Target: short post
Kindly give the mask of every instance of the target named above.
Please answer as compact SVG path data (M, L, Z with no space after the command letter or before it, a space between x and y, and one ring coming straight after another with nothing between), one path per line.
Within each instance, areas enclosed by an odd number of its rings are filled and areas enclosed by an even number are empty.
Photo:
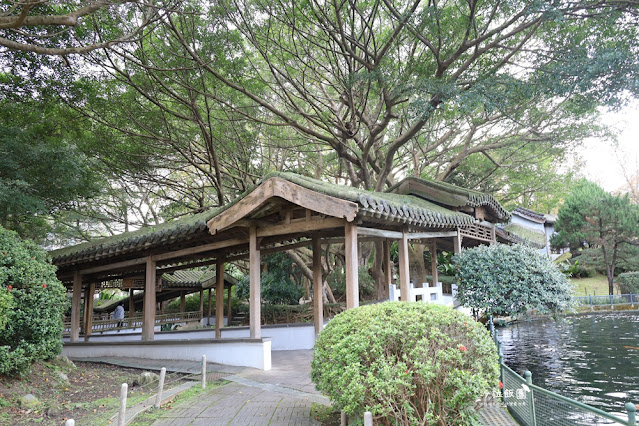
M625 403L625 408L627 412L628 416L628 426L636 426L636 413L637 409L636 405L630 402Z
M206 355L202 355L202 359L201 382L202 389L205 389L206 387L206 370L207 372L206 363Z
M74 419L69 419L65 422L65 426L75 426L75 422Z
M340 417L341 415L340 421L340 425L343 426L347 426L347 417L345 412L343 411L341 411Z
M528 395L527 396L530 413L530 418L533 426L537 426L536 419L534 403L533 391L531 387L529 387ZM524 375L526 382L529 386L532 385L532 373L527 370Z
M159 408L161 404L162 398L163 387L165 379L166 372L166 368L164 367L163 367L160 372L159 382L158 389L154 406L155 408Z
M364 414L364 426L373 426L373 417L371 412L370 411L366 411Z
M120 398L120 406L118 418L118 426L125 426L126 423L125 418L126 409L127 395L128 387L127 383L122 383L121 387Z

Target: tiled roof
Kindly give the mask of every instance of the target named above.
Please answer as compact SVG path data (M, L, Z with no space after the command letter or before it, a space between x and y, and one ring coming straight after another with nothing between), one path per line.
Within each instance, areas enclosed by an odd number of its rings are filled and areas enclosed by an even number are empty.
M511 223L502 228L497 229L502 231L499 236L508 241L516 243L529 245L536 248L544 248L546 245L546 235L542 232L537 231L515 224Z
M374 192L325 182L292 173L276 172L266 176L256 185L258 186L270 178L278 177L313 191L341 199L357 203L358 207L358 216L379 218L392 222L408 223L419 227L444 229L471 225L476 221L469 215L454 211L419 197L386 192ZM208 232L207 221L234 205L256 188L252 188L225 206L212 209L154 226L52 251L50 253L53 263L58 265L95 259L162 246L166 246L195 237L199 234ZM503 210L497 201L491 196L474 191L470 191L447 184L436 183L444 188L464 194L472 205L494 204L494 208Z
M499 202L495 199L493 195L456 186L445 182L422 179L410 176L389 188L388 192L394 192L403 191L446 206L455 207L469 206L470 207L486 207L490 209L495 217L505 221L509 219L510 215Z
M542 223L546 222L546 215L542 214L519 206L514 209L512 213L521 216L525 217L535 222Z
M179 270L169 274L162 274L163 287L200 287L205 288L215 287L216 281L216 274L214 270L209 269L205 270ZM228 274L224 274L224 278L226 283L233 285L237 284L237 280Z

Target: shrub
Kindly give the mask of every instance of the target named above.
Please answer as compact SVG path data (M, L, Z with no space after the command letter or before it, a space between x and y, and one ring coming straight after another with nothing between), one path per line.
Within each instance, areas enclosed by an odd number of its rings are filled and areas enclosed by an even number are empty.
M639 272L627 272L619 274L617 280L619 291L623 294L628 294L632 293L635 294L639 293Z
M573 290L572 285L553 262L535 249L521 245L510 245L495 244L488 246L482 246L463 250L455 259L457 265L458 299L460 304L489 314L515 315L524 313L529 309L536 309L543 313L560 311L568 308Z
M26 373L33 362L53 357L61 353L62 321L63 313L66 308L65 287L56 279L55 268L47 260L47 253L30 241L22 241L16 233L0 227L0 325L4 324L0 329L0 375L10 375Z
M343 410L350 416L362 416L365 411L371 411L379 424L470 424L473 420L473 406L476 400L498 384L499 370L495 346L486 329L463 314L441 305L400 302L386 302L344 311L329 322L316 341L311 376L318 389L330 397L336 410Z

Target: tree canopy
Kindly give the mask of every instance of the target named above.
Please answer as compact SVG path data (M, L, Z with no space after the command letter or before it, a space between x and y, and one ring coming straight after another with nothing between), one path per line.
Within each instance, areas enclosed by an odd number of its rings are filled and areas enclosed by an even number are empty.
M555 227L557 234L552 240L553 246L562 247L568 245L573 253L578 254L582 251L589 255L583 257L591 262L598 260L604 266L608 281L610 294L613 294L613 281L620 261L624 255L639 243L639 206L632 204L628 195L613 195L606 192L596 184L582 179L573 189L558 212L558 217Z

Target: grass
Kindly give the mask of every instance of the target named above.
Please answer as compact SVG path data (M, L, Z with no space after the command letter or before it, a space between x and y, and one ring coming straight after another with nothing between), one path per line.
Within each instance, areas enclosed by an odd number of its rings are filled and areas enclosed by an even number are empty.
M332 407L317 403L313 403L311 409L311 414L314 419L318 421L324 426L336 426L341 424L341 415L339 411L335 411Z
M609 294L608 284L607 277L601 274L596 274L595 276L586 278L570 278L571 282L575 285L574 296L600 295L605 295Z

